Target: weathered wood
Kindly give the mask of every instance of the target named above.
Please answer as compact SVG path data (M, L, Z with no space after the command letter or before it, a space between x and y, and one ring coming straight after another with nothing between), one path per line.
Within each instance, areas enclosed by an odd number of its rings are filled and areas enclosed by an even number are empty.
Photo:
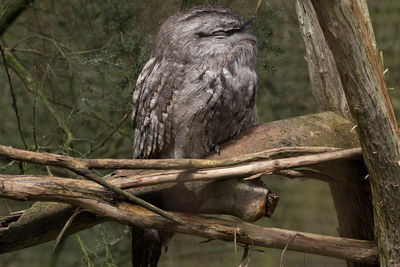
M266 174L271 174L282 170L299 167L315 167L324 163L332 163L336 161L356 160L361 158L361 150L358 148L342 150L295 157L260 161L246 163L239 166L203 169L194 171L186 170L177 170L149 175L145 174L138 176L128 177L117 184L122 188L127 188L145 185L151 185L170 182L179 182L215 180L219 180L233 178L248 177ZM335 180L333 177L332 181L339 182L341 180Z
M129 192L165 210L208 214L213 213L233 215L246 221L254 221L259 219L263 216L271 216L277 201L277 196L269 191L264 184L259 180L240 181L233 179L226 182L199 184L190 188L168 184L127 189ZM57 236L65 223L75 210L73 206L57 203L46 203L36 202L31 208L23 212L22 216L6 216L0 219L0 254L52 240ZM55 183L64 189L70 185L83 192L89 189L95 190L100 195L111 195L109 191L90 181L64 178L37 176L28 176L24 175L19 177L3 175L3 178L17 179L21 178L30 181L39 181L43 184ZM70 234L103 222L104 218L97 217L86 212L82 212L75 217L72 223L67 229L66 234ZM143 170L129 170L127 171L118 171L105 178L112 183L130 176L140 175ZM221 195L221 189L227 190ZM179 198L171 197L179 194Z
M354 125L342 117L332 112L326 112L267 123L245 131L241 137L221 147L220 155L215 155L211 158L218 159L229 158L233 156L254 153L278 147L287 146L291 147L300 146L326 146L348 148L354 148L359 146L355 132L351 130ZM20 234L25 231L31 238L31 243L24 245L31 246L54 239L73 211L70 206L52 203L46 204L35 204L33 208L26 211L20 220L10 224L8 228L0 228L0 248L6 245L19 244L24 243L25 236ZM190 186L186 183L174 186L169 184L130 189L132 193L166 210L182 211L189 212L192 207L203 207L196 212L204 213L210 206L207 201L215 201L211 198L204 197L213 193L218 194L219 185L206 184ZM319 168L330 168L329 176L332 177L331 171L335 170L334 178L344 182L353 177L352 172L357 172L360 167L358 159L349 161L340 161L332 166L319 166ZM95 223L85 212L76 216L72 225L68 228L67 233L75 232L91 226ZM122 170L110 175L110 180L131 175L134 170ZM36 222L45 222L47 231L32 231L36 226ZM353 181L354 186L365 187L365 179ZM153 172L148 170L146 171L136 171L141 175L145 172ZM183 196L179 198L171 198L171 195ZM235 194L236 190L226 191Z
M241 181L237 179L231 179L231 181L223 181L223 183L210 183L199 186L197 183L194 189L190 191L191 196L185 196L185 190L182 190L179 200L160 202L153 199L157 204L168 208L168 210L175 210L189 212L193 209L193 213L222 214L233 215L247 221L255 221L264 216L271 216L265 210L273 211L277 203L271 203L266 200L275 196L270 196L271 192L265 186L263 182L258 179L247 180ZM24 186L28 187L32 184L39 184L44 188L49 187L49 194L55 194L53 189L55 185L59 187L62 193L68 187L71 193L87 194L89 198L92 193L98 198L124 200L123 196L111 191L92 181L40 175L0 175L0 183L3 187L0 191L0 197L17 199L22 200L29 200L21 191L14 193L5 191L4 187L9 183L22 188ZM106 177L107 181L117 187L122 188L129 189L124 181L139 175L141 171L124 171L122 176L115 172L112 177ZM158 196L161 186L145 187L131 189L130 192L143 196L147 199L152 199L151 195ZM190 205L181 205L189 200ZM170 186L165 186L163 190L170 188ZM38 196L38 201L43 196ZM29 196L30 192L24 192ZM193 207L195 203L199 205ZM273 205L272 207L267 204Z
M350 107L351 114L357 124L356 130L359 135L365 163L368 169L372 190L376 233L380 250L380 266L397 266L400 262L400 212L399 208L400 198L400 152L398 130L397 124L387 91L383 75L383 69L378 60L368 25L369 21L365 19L365 15L357 1L343 0L334 0L330 1L312 0L320 24L336 62L343 85L346 97Z
M311 84L311 88L318 111L324 111L331 110L343 115L344 116L349 119L351 118L349 109L335 61L321 29L312 4L309 0L296 0L296 10L299 22L301 34L305 43L307 60L310 80Z
M100 186L92 182L90 187L82 187L81 181L77 181L66 183L64 178L51 183L32 177L13 179L9 177L0 177L0 182L3 196L18 199L49 201L59 201L79 206L98 215L118 222L145 228L152 228L172 232L177 232L201 236L211 239L220 239L232 242L236 238L237 242L245 244L279 248L283 248L288 244L288 249L322 255L369 263L375 263L378 259L378 253L376 245L372 242L361 240L348 239L270 228L265 228L248 224L177 213L173 215L182 219L183 225L175 224L161 216L139 207L118 200L118 194L109 194Z
M325 38L313 6L310 0L296 0L296 9L301 31L306 47L306 52L310 78L313 95L318 109L321 110L333 110L341 114L350 119L351 117L345 94L335 60ZM374 240L374 224L372 206L371 194L360 190L356 188L347 186L344 184L330 183L330 188L338 219L340 236L347 237L370 240ZM353 180L359 180L366 176L366 172L354 172L354 177L349 178ZM365 264L351 262L347 262L348 267L363 267ZM360 166L360 170L364 167Z
M283 147L250 154L242 155L224 159L92 159L72 157L57 154L42 152L34 152L0 145L0 156L5 159L21 161L31 163L61 167L71 169L78 169L82 168L93 169L140 169L181 170L187 170L206 169L239 165L245 165L248 163L267 161L270 159L292 157L300 155L314 154L328 152L323 159L328 161L338 159L346 159L361 156L361 149L354 149L345 151L345 149L326 147ZM321 156L315 157L311 156L304 159L308 161L308 163L301 162L293 163L282 162L281 164L291 164L288 168L296 167L292 164L307 164L320 163ZM338 152L330 154L329 152Z
M244 155L242 160L238 157L231 159L198 160L184 159L162 160L149 160L148 164L139 160L121 159L116 161L112 164L113 159L95 160L98 168L114 168L122 163L129 169L139 169L134 162L139 161L141 166L156 166L165 171L153 172L150 174L145 172L138 175L127 175L122 179L115 180L115 184L120 188L125 189L142 186L176 182L214 181L232 178L248 177L279 172L279 171L294 168L316 166L321 164L340 160L343 161L355 159L361 159L361 148L343 149L324 147L292 147L288 148L282 147L249 155ZM57 157L60 155L26 151L0 145L0 156L4 156L13 160L28 162L33 162L50 165L59 163ZM73 161L79 162L83 165L84 159L65 157L64 162ZM169 169L174 165L181 167L184 169ZM223 167L226 163L231 163L235 165ZM43 180L51 181L45 176L41 176ZM331 181L340 183L340 180L335 180L333 176ZM200 166L208 166L204 168L196 169ZM50 156L55 155L54 160ZM253 162L248 162L252 158ZM104 161L104 165L99 164ZM182 167L186 165L186 170ZM168 164L163 166L164 162ZM188 165L185 164L189 161Z

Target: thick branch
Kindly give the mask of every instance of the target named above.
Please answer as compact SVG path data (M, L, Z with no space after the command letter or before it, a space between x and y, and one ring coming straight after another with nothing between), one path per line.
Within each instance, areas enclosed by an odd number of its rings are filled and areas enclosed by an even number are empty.
M233 241L235 235L239 243L269 247L284 248L291 239L288 249L333 257L342 258L362 262L373 263L377 261L377 249L373 242L347 239L277 229L265 228L248 224L176 213L174 215L179 217L184 221L184 225L174 224L158 215L140 207L117 201L116 196L105 194L99 186L93 183L91 187L82 189L81 183L60 184L56 181L52 183L44 183L39 179L30 178L28 183L25 179L18 179L0 178L2 194L11 198L48 201L59 201L77 205L86 209L100 216L123 223L138 226L201 236L213 239L219 239L229 241Z
M254 153L284 146L324 146L348 148L354 148L359 146L354 130L352 132L353 125L342 117L332 112L327 112L288 119L264 124L245 131L241 137L221 147L220 154L212 156L213 159L225 159L234 156ZM167 184L129 189L130 192L166 210L170 210L199 213L226 213L238 216L245 220L251 221L259 219L261 213L247 213L246 209L257 199L257 205L260 209L268 196L266 187L261 185L249 184L259 182L258 179L239 182L231 180L208 183L192 186L188 183L175 185ZM32 208L26 211L22 217L5 228L0 228L0 248L8 248L8 251L41 243L54 239L57 235L74 210L72 206L53 203L36 203ZM353 179L358 172L363 171L363 164L357 160L348 160L346 161L338 161L333 164L321 164L313 168L325 175L343 183L350 183L357 187L363 186L366 182L363 178ZM87 213L82 213L77 216L67 230L67 234L82 230L104 220ZM141 170L121 170L109 175L107 179L118 181L128 176L142 176L146 173L157 173L161 171ZM38 231L37 223L47 225L46 231ZM228 188L225 192L221 193L221 188ZM237 210L229 210L229 206L239 209ZM179 198L173 198L169 196L179 196ZM260 192L266 192L260 195L256 195ZM227 202L227 206L221 205ZM29 240L25 239L28 234ZM223 201L220 195L224 196ZM2 250L3 254L7 250Z
M321 29L312 4L309 0L296 0L296 10L298 17L301 32L306 48L306 53L312 92L316 103L316 107L321 111L333 110L349 119L350 119L350 112L335 61Z
M187 170L164 172L157 174L128 178L119 182L120 188L125 188L170 182L195 181L213 180L243 177L250 177L255 175L270 174L282 170L299 167L314 165L340 160L345 160L358 159L361 153L360 149L355 148L353 149L341 150L334 152L319 153L314 155L299 156L297 157L271 160L247 163L239 166L220 168L205 169L194 171Z
M225 214L232 215L247 221L255 221L264 216L271 216L277 201L275 194L271 193L259 179L243 181L233 179L226 181L198 184L190 188L185 185L176 186L164 184L163 186L152 186L128 189L130 193L150 202L165 210L205 214ZM74 212L75 208L68 204L36 202L32 207L19 216L11 215L0 219L0 253L6 252L27 247L54 239L60 232L65 223ZM71 234L104 221L104 219L93 215L87 212L82 212L75 217L65 234ZM56 180L59 186L70 183L79 192L85 192L85 188L98 189L101 196L104 191L100 186L90 181L82 180L75 186L77 180L64 178ZM142 172L138 170L130 170L130 171L118 171L107 177L116 180L125 178L127 172L131 174ZM28 181L32 178L37 181L37 177L21 177ZM37 226L39 225L46 225L45 229ZM50 181L53 177L48 177Z

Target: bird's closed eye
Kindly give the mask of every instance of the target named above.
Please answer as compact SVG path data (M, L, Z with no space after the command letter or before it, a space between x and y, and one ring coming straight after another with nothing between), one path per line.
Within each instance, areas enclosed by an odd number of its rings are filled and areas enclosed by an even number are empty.
M216 31L212 33L209 35L215 37L221 37L229 35L224 31Z
M229 36L240 31L242 29L238 28L234 28L236 29L222 30L218 30L213 32L209 34L202 32L197 33L198 36L201 37L220 37Z
M211 33L210 36L229 36L240 31L240 28L233 28L235 29L223 30L219 30Z

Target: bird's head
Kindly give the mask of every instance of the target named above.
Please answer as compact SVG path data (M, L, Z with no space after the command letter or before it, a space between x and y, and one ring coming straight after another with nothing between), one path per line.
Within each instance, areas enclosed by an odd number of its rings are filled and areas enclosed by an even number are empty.
M254 24L254 20L250 20L246 21L243 17L229 8L218 6L199 6L181 12L169 18L161 27L156 37L155 44L153 51L153 56L169 57L173 60L180 62L190 60L206 60L210 58L227 55L237 48L256 54L256 38L251 32L250 27Z

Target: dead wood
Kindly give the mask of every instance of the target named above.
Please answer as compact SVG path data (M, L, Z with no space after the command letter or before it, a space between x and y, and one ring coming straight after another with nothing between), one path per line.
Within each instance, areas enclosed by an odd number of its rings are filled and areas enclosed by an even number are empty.
M292 147L301 146L322 146L348 148L357 148L358 142L351 123L333 112L326 112L263 124L247 131L238 139L222 146L220 154L212 156L213 159L221 159L258 152L284 146ZM31 246L54 239L73 211L73 207L64 204L50 203L36 203L32 208L25 211L22 217L10 224L5 228L0 228L0 248L4 248L0 252L4 252ZM208 213L213 212L222 213L226 207L221 206L221 201L216 196L220 195L220 191L224 186L225 180L217 183L209 183L205 182L195 185L189 183L167 184L129 189L131 193L148 201L166 210L171 210L189 212ZM352 173L362 170L362 163L357 160L337 161L333 164L321 164L313 167L317 172L324 171L323 175L334 178L341 182L347 183ZM104 220L85 212L78 215L67 230L67 234L82 230ZM231 187L225 193L235 195L239 190L243 190L240 195L245 195L251 192L267 192L265 185L255 184L248 186L239 184ZM106 179L117 180L131 176L149 174L160 171L144 170L121 170L109 175ZM363 187L367 183L363 180L350 181L354 186ZM246 218L241 217L246 220L255 220L259 214L254 214ZM37 231L37 223L48 226L41 231ZM248 204L243 200L243 207ZM176 195L180 198L170 198ZM198 207L197 211L192 209ZM232 201L236 201L232 196ZM240 182L246 183L251 181Z
M400 166L398 162L400 151L398 126L396 120L384 80L384 69L381 61L378 57L368 14L360 5L361 1L337 0L328 1L312 0L319 22L336 62L352 117L357 124L356 130L359 136L364 158L369 174L373 199L376 238L379 244L381 255L380 266L397 266L400 261L400 232L399 228L400 220L400 213L398 207L400 200Z
M314 7L310 0L296 0L296 7L300 28L306 47L306 52L312 91L318 109L322 111L325 110L334 110L347 118L351 118L350 110L347 101L335 59L325 37L314 9ZM374 224L371 197L370 193L351 186L335 183L329 183L338 219L340 236L347 237L370 240L374 239ZM366 176L366 172L353 172L354 177L349 177L349 180L359 180ZM348 267L361 267L366 265L360 263L348 262ZM364 3L364 10L368 10L364 1L360 1Z
M286 248L293 250L369 263L376 263L378 252L374 243L367 241L341 238L270 228L266 228L244 223L234 222L179 213L172 213L182 220L185 224L176 224L157 214L137 206L122 202L116 194L108 194L98 185L94 183L89 187L83 188L81 184L74 182L66 183L64 178L51 183L43 182L41 178L29 177L15 179L8 177L0 177L0 182L2 186L2 195L10 198L47 201L58 201L76 205L95 214L122 223L147 228L153 228L165 231L176 232L206 237L210 239L220 239L232 242L235 237L237 242L250 245L280 248ZM290 244L287 246L289 240L291 240Z

